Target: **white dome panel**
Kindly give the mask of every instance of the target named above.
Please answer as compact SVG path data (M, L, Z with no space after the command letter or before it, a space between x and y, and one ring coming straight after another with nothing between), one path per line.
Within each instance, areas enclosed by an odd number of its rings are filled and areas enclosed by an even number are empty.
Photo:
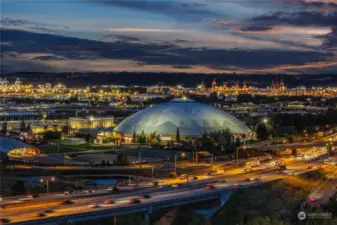
M127 134L131 134L135 131L139 134L142 130L148 135L154 132L161 135L168 136L175 136L176 134L177 127L179 127L181 137L182 136L198 136L202 135L206 132L222 130L228 128L229 128L232 133L242 134L249 133L250 129L244 124L232 115L212 106L195 102L189 99L175 99L170 102L157 105L140 111L127 118L118 125L115 129L115 131Z

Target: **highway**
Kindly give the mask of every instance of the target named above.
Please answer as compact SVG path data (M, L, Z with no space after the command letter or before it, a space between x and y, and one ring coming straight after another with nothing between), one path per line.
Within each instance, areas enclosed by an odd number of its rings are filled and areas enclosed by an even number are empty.
M326 144L330 142L334 144L335 146L337 143L337 133L336 133L331 134L331 135L319 138L311 142L300 142L294 143L276 144L272 144L269 142L265 142L248 145L246 145L246 149L259 149L259 151L264 151L281 150L297 148L305 148L318 147L322 147L326 146Z
M108 209L115 210L119 210L119 215L135 205L129 203L129 199L136 198L143 194L148 194L152 197L148 199L140 199L141 203L137 204L141 209L145 204L158 204L169 200L178 202L189 197L194 198L199 195L214 197L214 192L225 192L229 190L237 188L237 184L242 188L247 186L256 185L253 181L247 181L247 179L259 177L262 182L267 182L272 180L281 179L286 175L273 167L263 169L258 169L252 172L244 174L241 172L242 168L232 168L222 175L212 176L207 179L200 180L187 183L180 187L167 187L166 184L160 187L155 187L138 190L123 190L109 195L106 190L101 190L103 193L96 193L92 196L89 194L77 193L73 196L65 196L61 194L46 196L29 201L29 204L25 203L18 203L17 207L8 207L2 210L1 214L2 218L8 219L13 223L27 221L37 222L41 219L50 218L59 218L60 216L75 215L81 213L89 213L93 211L99 211ZM313 165L314 167L319 164L318 160L308 161L289 160L287 163L287 171L291 171L291 174L303 173L308 171L308 165ZM216 188L213 190L205 190L206 184L212 184ZM66 199L72 199L73 204L65 205L61 203ZM103 204L105 200L113 200L115 204ZM92 203L97 203L99 207L91 208L88 206ZM39 217L37 213L44 213L45 217ZM45 213L46 209L51 209L53 212ZM178 182L178 179L169 181L172 183ZM200 179L205 175L199 175ZM227 182L221 182L224 178ZM4 198L4 202L8 201Z
M329 198L333 196L337 191L337 171L335 167L332 167L333 171L329 178L321 183L316 189L311 192L308 198L308 203L313 206L318 206L327 202L328 202Z

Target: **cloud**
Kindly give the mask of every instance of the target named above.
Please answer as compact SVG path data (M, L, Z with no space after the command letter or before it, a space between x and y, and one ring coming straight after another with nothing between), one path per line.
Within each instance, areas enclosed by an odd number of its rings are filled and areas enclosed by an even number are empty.
M262 23L265 25L286 25L307 26L311 25L322 26L337 26L337 12L313 12L304 11L300 12L290 13L283 12L279 12L255 17L251 20L254 22Z
M264 32L273 30L273 28L269 26L264 26L254 25L250 25L252 26L241 27L239 30L243 32Z
M291 4L292 6L296 5L302 7L303 9L316 10L314 9L323 10L337 10L337 1L335 0L280 0L286 4Z
M56 33L65 29L68 29L65 27L59 27L58 25L52 24L41 23L35 22L29 20L13 19L7 18L3 18L1 19L0 20L0 28L20 29L32 31L36 31L44 33Z
M322 46L323 47L327 49L333 49L337 51L337 27L334 27L329 34L323 35L320 37L324 39L324 42Z
M127 36L125 35L110 34L106 34L102 36L101 40L107 41L107 40L111 41L115 41L130 42L141 42L140 38Z
M171 33L180 32L184 32L184 30L180 29L168 29L150 28L106 28L102 30L105 32L116 32L133 33L143 32L146 33Z
M42 62L49 64L55 65L59 68L71 66L71 70L87 68L82 65L90 62L96 66L102 65L101 69L109 67L105 65L111 61L118 62L118 60L132 64L132 70L142 67L144 68L173 68L185 70L198 67L221 70L233 70L233 68L241 69L244 71L261 71L268 70L273 71L275 67L280 71L290 69L308 69L314 66L328 66L334 56L332 53L325 53L317 51L276 50L258 50L218 49L183 47L173 43L165 44L122 42L105 42L66 37L48 34L43 34L14 30L1 29L1 33L3 41L11 44L3 46L2 53L10 53L15 52L20 53L20 60L30 61L35 63ZM116 65L115 68L121 68Z
M194 2L182 2L171 0L151 1L153 0L93 0L85 0L83 1L98 4L103 4L107 6L117 7L130 9L140 11L148 12L158 14L164 14L167 16L173 17L179 19L183 19L187 20L192 19L199 19L199 16L203 15L204 16L213 16L217 14L216 12L213 12L208 9L205 4Z

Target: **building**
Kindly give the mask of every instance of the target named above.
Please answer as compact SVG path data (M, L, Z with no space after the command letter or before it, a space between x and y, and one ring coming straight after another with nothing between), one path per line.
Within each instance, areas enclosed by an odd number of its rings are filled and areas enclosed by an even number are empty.
M161 140L174 140L178 129L182 140L194 137L202 136L206 132L219 131L229 128L232 134L248 138L252 135L251 130L244 124L236 118L222 110L206 104L198 103L190 99L182 98L184 99L175 99L167 103L161 104L141 110L124 120L116 127L114 131L123 135L127 140L132 136L135 131L138 134L144 132L145 135L150 135L154 133L161 136Z
M7 154L8 157L24 157L35 156L40 154L40 150L35 147L29 145L23 142L13 139L4 137L0 137L0 150L1 154Z
M60 132L62 131L62 127L65 123L65 120L21 120L23 121L18 120L15 120L11 121L0 121L0 129L2 129L5 123L6 127L7 125L7 130L10 131L22 131L22 129L30 129L25 131L27 132L31 132L35 134L39 134L44 133L48 131L56 131Z
M114 119L114 117L96 117L90 116L85 118L77 117L69 118L69 130L72 132L76 132L81 129L85 129L102 128L111 128L115 126Z

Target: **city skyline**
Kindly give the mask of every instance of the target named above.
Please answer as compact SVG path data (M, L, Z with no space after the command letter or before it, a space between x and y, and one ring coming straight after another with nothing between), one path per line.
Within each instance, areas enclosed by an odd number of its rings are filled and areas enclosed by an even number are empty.
M70 2L60 1L12 1L2 0L1 31L2 35L1 50L2 63L1 67L2 73L15 72L43 72L110 71L212 73L281 73L288 74L301 73L316 74L323 73L334 74L337 68L336 51L337 0L261 1L222 1L188 0L108 1L74 0Z

